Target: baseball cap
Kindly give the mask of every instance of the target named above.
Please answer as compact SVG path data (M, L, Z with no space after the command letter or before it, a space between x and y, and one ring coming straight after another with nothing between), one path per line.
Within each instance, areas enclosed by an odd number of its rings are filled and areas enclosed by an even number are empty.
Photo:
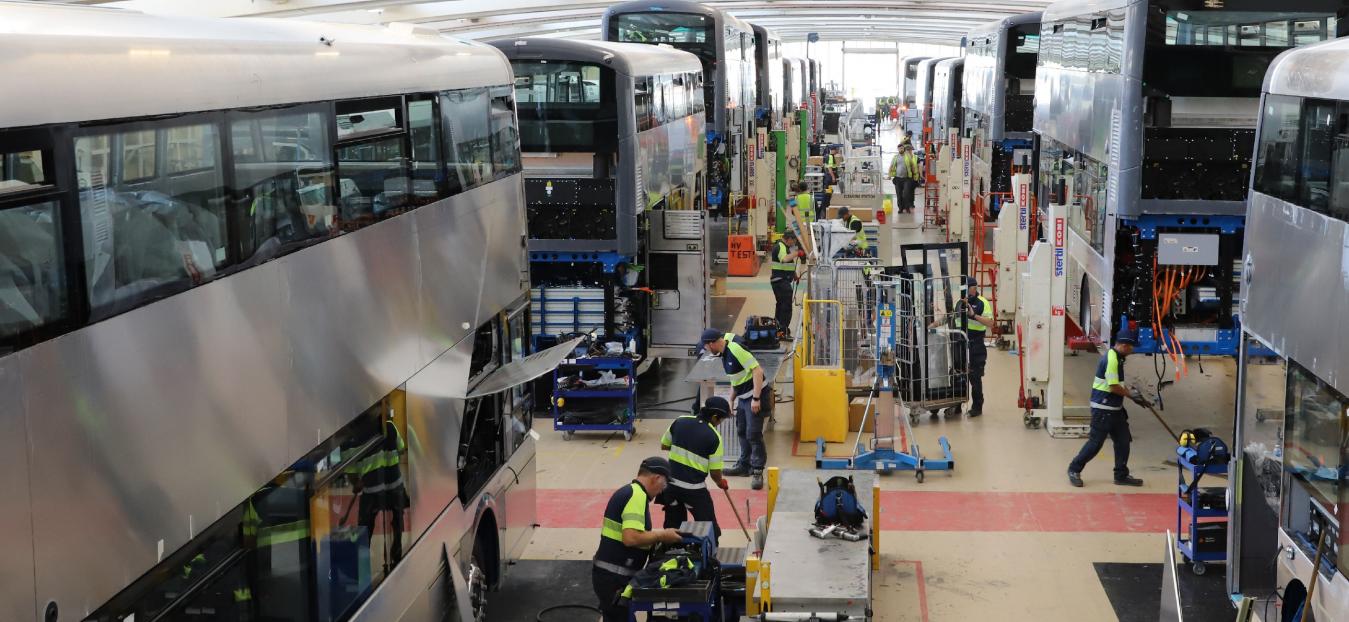
M729 416L731 411L729 402L725 398L718 396L714 396L707 399L703 404L702 410L716 412L722 417Z
M669 461L663 457L653 456L643 460L640 466L640 470L663 476L669 479L671 471Z

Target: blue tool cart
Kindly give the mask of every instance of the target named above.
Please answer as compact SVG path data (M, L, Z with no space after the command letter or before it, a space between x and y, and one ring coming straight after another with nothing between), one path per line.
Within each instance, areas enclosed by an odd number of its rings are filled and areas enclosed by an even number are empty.
M1177 520L1177 546L1184 558L1191 563L1192 571L1197 575L1205 574L1208 562L1225 562L1229 513L1226 498L1226 487L1201 488L1199 484L1204 475L1225 475L1229 472L1227 462L1203 465L1194 463L1194 449L1180 446L1177 450L1178 474Z
M563 433L564 440L570 440L575 432L622 432L625 440L631 440L635 432L636 408L636 360L625 354L621 355L567 359L554 370L552 401L553 429ZM613 381L597 386L593 384L595 380L611 374Z

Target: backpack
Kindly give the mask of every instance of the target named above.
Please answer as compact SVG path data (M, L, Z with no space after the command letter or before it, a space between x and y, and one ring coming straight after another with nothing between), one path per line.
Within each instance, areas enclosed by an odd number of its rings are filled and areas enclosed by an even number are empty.
M1183 430L1180 436L1181 445L1177 453L1184 457L1195 466L1195 476L1182 495L1188 497L1197 486L1199 481L1211 466L1227 464L1231 458L1230 450L1224 441L1206 428L1197 428L1192 430Z
M838 525L851 530L860 529L867 515L858 500L854 482L851 476L834 476L823 482L818 482L820 489L820 497L815 507L815 520L817 526Z

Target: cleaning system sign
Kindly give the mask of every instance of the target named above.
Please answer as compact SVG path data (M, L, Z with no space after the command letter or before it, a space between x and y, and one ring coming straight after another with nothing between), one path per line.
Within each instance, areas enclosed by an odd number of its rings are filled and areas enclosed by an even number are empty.
M1064 277L1065 248L1065 223L1063 217L1055 218L1054 231L1054 277Z

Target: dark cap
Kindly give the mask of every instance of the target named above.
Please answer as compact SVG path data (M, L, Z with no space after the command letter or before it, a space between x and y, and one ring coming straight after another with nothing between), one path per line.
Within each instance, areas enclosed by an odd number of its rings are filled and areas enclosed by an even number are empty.
M704 344L716 341L723 338L725 336L725 332L714 328L706 328L702 333L700 342Z
M798 234L792 229L786 229L783 234L783 238L787 238L796 239Z
M838 213L840 217L846 214L851 214L850 209L846 206L839 206Z
M976 278L972 276L968 276L964 278L966 287L978 287L978 282Z
M647 472L663 476L668 479L671 473L670 464L667 459L659 456L652 456L643 460L640 466L640 472Z
M725 398L718 396L709 397L703 404L702 409L703 413L713 414L714 412L717 416L724 417L729 416L731 411L729 402Z
M1116 336L1116 342L1135 346L1138 345L1138 335L1136 330L1132 328L1129 324L1125 324L1118 332Z

